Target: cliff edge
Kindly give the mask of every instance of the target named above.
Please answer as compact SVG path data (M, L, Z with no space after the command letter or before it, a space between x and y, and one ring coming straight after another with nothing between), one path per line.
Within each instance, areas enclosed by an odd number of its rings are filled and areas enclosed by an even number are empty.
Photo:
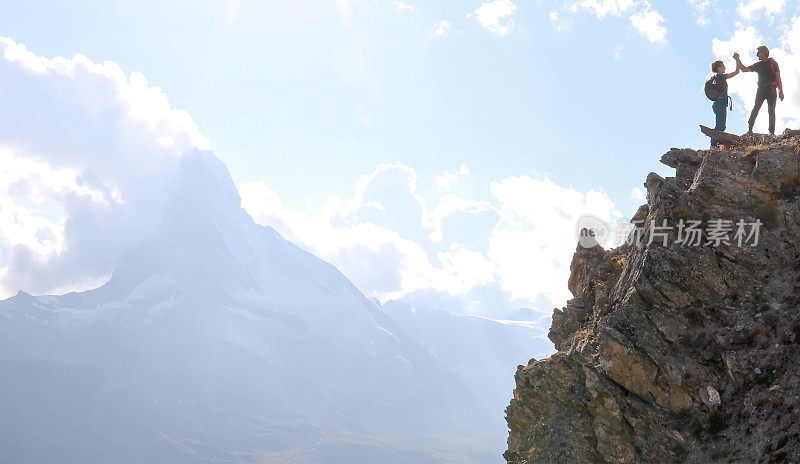
M559 351L549 358L517 367L514 397L505 412L509 429L507 463L555 463L800 462L800 231L800 136L787 134L778 138L750 138L747 146L722 150L671 149L660 161L676 170L676 177L663 178L651 172L646 179L647 201L631 220L636 226L622 246L608 251L599 246L578 249L573 257L568 287L574 296L563 309L555 309L549 337Z

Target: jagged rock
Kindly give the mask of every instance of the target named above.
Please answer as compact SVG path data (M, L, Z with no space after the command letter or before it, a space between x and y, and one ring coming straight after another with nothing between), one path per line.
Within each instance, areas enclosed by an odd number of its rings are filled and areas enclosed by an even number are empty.
M715 408L721 404L721 401L719 393L713 386L708 385L699 390L699 394L700 398L705 405L710 408Z
M510 431L505 459L510 463L556 463L791 462L800 452L800 334L800 154L797 134L788 132L782 137L746 136L737 150L708 150L672 149L661 158L663 163L676 169L676 176L664 178L652 172L646 179L647 204L639 208L632 221L642 227L643 235L613 250L578 248L572 260L568 287L574 296L564 308L554 310L549 336L558 350L554 356L518 367L514 397L505 412ZM698 246L676 243L678 222L699 221L705 232ZM760 221L759 243L740 246L734 235L739 219L748 224ZM707 232L716 219L732 220L728 243L713 241ZM674 226L665 236L651 236L651 228L665 223Z
M667 153L662 156L661 161L664 164L670 167L676 168L681 164L690 165L696 167L702 162L703 156L697 150L687 149L671 148Z

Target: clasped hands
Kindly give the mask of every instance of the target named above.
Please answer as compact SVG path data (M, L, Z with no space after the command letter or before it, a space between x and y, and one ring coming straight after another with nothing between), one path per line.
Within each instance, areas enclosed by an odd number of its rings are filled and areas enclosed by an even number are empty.
M740 60L740 56L738 52L734 52L733 57L737 65L737 71L741 70L742 71L747 71L748 69L742 64ZM784 93L782 88L779 88L779 95L778 95L781 101L785 100L784 99Z

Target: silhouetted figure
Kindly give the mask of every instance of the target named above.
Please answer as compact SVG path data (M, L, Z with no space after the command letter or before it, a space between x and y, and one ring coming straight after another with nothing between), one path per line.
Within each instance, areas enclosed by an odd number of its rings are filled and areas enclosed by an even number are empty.
M754 124L759 111L765 99L768 103L769 123L769 133L774 136L776 115L775 116L776 101L778 95L782 101L784 96L778 63L773 59L769 57L769 49L763 45L757 48L757 54L759 61L748 67L744 66L738 58L738 53L734 55L737 63L737 70L741 69L746 72L758 72L758 89L756 94L755 103L749 119L749 125L748 134L752 134ZM776 89L778 92L776 97Z
M734 77L739 73L738 65L736 71L726 74L725 71L725 64L721 61L716 61L711 64L711 70L716 75L712 78L711 83L715 88L716 98L712 105L712 109L715 115L716 123L714 130L724 132L726 128L726 124L728 107L728 99L729 101L727 79ZM711 140L711 147L717 146L718 141L713 138ZM734 59L738 59L738 54L734 54Z

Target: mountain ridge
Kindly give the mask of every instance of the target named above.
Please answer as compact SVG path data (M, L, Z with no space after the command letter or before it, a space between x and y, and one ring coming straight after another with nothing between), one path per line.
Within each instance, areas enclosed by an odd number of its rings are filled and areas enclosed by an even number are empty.
M241 208L238 193L224 165L212 153L196 151L182 155L178 177L163 208L163 222L123 255L109 281L97 289L58 296L32 296L23 292L0 303L0 416L0 460L50 462L168 461L173 462L340 462L343 455L356 461L485 462L494 451L480 426L487 416L461 380L405 334L334 267L285 240L271 228L260 226Z

